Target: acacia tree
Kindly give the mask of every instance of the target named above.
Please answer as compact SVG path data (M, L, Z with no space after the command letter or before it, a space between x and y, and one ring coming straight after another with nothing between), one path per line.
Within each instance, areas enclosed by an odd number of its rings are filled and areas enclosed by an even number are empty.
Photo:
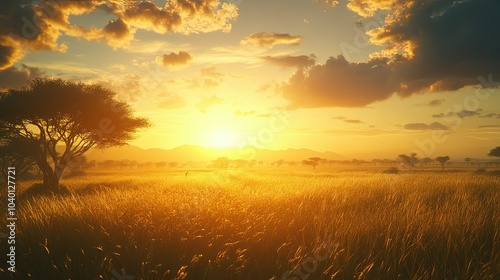
M417 154L416 153L412 153L409 155L404 154L398 155L398 157L404 165L408 166L409 170L412 172L415 166L418 162Z
M303 165L308 165L312 166L315 171L316 166L319 165L319 164L322 159L318 157L312 157L302 161Z
M444 169L446 162L450 160L450 157L448 156L439 156L438 158L437 156L435 160L439 162L442 166L442 170L444 170Z
M92 147L103 148L126 144L128 140L132 139L136 131L149 125L147 119L133 117L131 107L126 103L113 99L117 93L101 85L87 84L59 79L40 78L31 81L26 87L19 89L11 89L7 93L0 95L0 135L8 135L7 143L11 137L23 140L30 148L30 155L34 160L43 174L43 182L47 191L55 192L60 190L59 181L64 170L71 162L80 157Z
M498 147L497 147L491 150L490 151L488 154L488 156L499 157L500 157L500 146Z

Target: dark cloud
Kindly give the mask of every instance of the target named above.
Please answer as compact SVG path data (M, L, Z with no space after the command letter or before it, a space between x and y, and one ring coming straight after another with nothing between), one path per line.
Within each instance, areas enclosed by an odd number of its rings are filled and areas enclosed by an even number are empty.
M372 41L376 43L387 45L387 50L406 51L409 57L394 64L397 69L397 75L404 85L401 95L410 95L416 92L429 91L451 91L459 89L465 86L479 84L478 76L492 74L497 78L500 73L500 54L498 50L500 46L500 26L496 20L500 15L500 2L495 0L455 1L429 1L419 0L410 5L400 5L393 14L394 21L390 24L373 31ZM398 10L404 11L404 15L394 15Z
M111 21L103 28L103 32L108 36L111 36L115 38L121 39L129 36L131 32L127 24L121 19L116 19L118 20Z
M422 106L437 107L441 106L445 100L443 99L436 99L432 100L426 103L417 104L414 106Z
M56 15L48 16L45 10L50 11L50 3L45 5L44 8L35 4L31 6L31 1L3 1L0 7L0 70L6 69L12 66L26 54L28 50L44 50L65 51L66 45L58 45L57 40L59 35L58 26L55 24L49 24Z
M433 118L441 118L452 117L457 116L461 118L466 118L476 116L480 116L482 109L478 109L474 111L468 110L463 110L456 112L452 112L436 114L432 115Z
M481 118L500 118L500 113L491 113L487 114L479 116Z
M342 56L335 58L331 58L323 65L318 65L314 66L308 71L300 69L284 84L281 87L282 94L289 102L289 108L326 107L332 106L351 107L356 107L365 106L373 102L386 99L391 96L396 88L390 79L391 70L387 63L386 59L375 59L365 63L350 63Z
M465 110L461 110L455 114L461 118L466 118L480 115L481 109L479 109L475 111Z
M285 45L298 45L303 38L302 36L297 36L291 35L287 33L273 33L262 32L258 33L255 33L248 36L241 40L241 44L251 44L256 46L265 47L267 48L282 44Z
M383 50L372 55L369 61L361 63L346 62L343 57L331 58L324 64L314 66L308 71L297 71L282 87L283 96L290 101L290 108L325 107L348 107L365 106L376 101L387 99L394 94L404 97L419 93L442 91L454 91L468 86L481 85L485 87L499 86L500 74L500 25L497 21L500 16L500 1L490 0L457 1L451 0L434 1L420 0L406 1L350 0L348 7L363 17L368 18L381 10L387 15L382 26L366 31L371 43L382 46ZM494 77L481 79L478 77Z
M336 116L338 117L333 117L333 119L340 120L346 123L355 124L360 124L364 123L363 121L356 119L349 119L343 116Z
M122 13L117 8L114 13L121 15L124 19L135 27L147 30L151 30L162 34L173 30L173 28L181 24L182 22L181 16L177 10L168 10L157 6L151 2L141 2L135 6L130 6Z
M316 58L314 55L306 56L307 55L293 56L287 55L289 56L268 56L262 57L263 60L270 63L286 68L291 67L303 68L312 66L315 64Z
M23 64L20 68L14 67L14 66L1 71L0 72L0 89L15 88L25 86L28 81L30 80L44 75L44 72L38 68L34 67L30 67Z
M434 122L430 124L420 123L413 123L405 124L403 127L408 130L447 130L450 128L438 122Z
M17 46L10 45L6 42L5 44L0 43L0 70L4 70L13 65L13 63L22 57L22 55L20 51L19 46L15 47Z
M169 54L164 54L162 58L161 59L162 64L165 66L178 66L187 64L192 58L192 57L189 53L184 51L181 51L177 53L172 52Z

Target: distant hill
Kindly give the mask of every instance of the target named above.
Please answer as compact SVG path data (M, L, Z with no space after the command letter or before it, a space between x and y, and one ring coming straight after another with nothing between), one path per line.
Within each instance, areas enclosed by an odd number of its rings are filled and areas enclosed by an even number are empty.
M296 149L278 150L260 149L251 147L243 148L208 148L192 145L184 145L169 150L156 148L154 149L143 149L135 146L127 145L126 146L109 148L104 150L92 149L86 153L87 158L91 160L136 160L142 162L152 161L153 162L163 161L186 162L194 162L211 161L219 157L226 157L230 159L254 159L260 161L276 161L282 159L286 161L299 161L311 157L319 157L334 160L347 159L343 156L333 152L320 152L308 149Z

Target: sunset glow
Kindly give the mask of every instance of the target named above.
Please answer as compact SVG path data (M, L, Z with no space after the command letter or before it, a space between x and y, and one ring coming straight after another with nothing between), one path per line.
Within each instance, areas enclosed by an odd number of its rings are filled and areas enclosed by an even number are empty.
M497 65L499 44L492 15L465 20L462 14L473 8L488 14L493 9L480 1L461 1L446 7L431 3L426 11L417 9L417 0L396 6L392 1L348 1L347 5L337 1L230 1L208 0L193 4L182 4L178 1L124 2L117 1L49 2L55 14L46 14L44 27L10 21L10 28L19 34L3 32L1 44L8 50L0 67L0 88L23 86L28 79L43 76L60 77L91 83L100 83L116 91L119 99L130 103L138 115L150 118L155 124L130 144L144 148L161 148L168 149L187 144L216 147L237 146L269 127L273 112L287 113L292 121L263 146L269 149L305 148L334 151L350 157L385 157L414 150L430 155L455 152L460 156L481 156L500 139L498 119L500 98L497 87L500 72ZM420 145L432 137L432 133L443 133L447 139L442 144L434 141L435 149L426 152ZM462 27L444 31L439 27L448 21ZM466 32L472 24L484 32L480 34ZM42 14L48 12L35 5L32 10ZM462 147L472 148L466 154ZM37 30L41 35L33 37Z

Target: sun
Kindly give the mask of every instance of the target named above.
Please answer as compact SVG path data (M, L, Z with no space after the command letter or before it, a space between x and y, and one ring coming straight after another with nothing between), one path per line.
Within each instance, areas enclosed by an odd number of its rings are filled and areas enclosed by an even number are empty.
M214 147L220 148L225 147L230 147L235 146L237 145L236 141L237 139L236 135L234 132L224 131L211 131L213 132L209 132L208 142L209 146Z

